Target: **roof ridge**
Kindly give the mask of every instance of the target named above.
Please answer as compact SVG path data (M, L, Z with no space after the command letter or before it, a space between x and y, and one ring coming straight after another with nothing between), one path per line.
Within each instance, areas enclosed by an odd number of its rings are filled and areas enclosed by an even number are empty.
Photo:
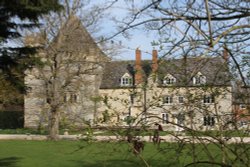
M87 30L83 25L81 21L77 16L73 15L71 15L65 22L58 32L57 36L54 39L51 45L56 47L60 50L62 51L77 52L86 51L90 49L95 49L101 52L101 50L98 46L95 41L91 36Z

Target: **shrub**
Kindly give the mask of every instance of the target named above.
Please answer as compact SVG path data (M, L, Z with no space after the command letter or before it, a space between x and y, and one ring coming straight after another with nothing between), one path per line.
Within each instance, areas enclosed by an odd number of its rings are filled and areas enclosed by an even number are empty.
M0 129L10 129L23 128L24 122L24 112L22 111L0 111Z

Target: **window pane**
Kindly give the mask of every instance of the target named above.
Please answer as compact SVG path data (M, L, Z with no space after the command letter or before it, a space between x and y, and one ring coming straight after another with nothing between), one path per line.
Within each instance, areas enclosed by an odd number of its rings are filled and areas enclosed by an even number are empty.
M64 102L67 102L67 95L64 95L64 100L63 98Z
M206 95L203 97L203 102L206 103L214 103L215 99L214 100L214 96L210 96Z
M181 96L178 97L179 103L184 103L184 98Z
M176 80L175 79L175 78L166 77L165 79L164 77L163 84L169 85L174 84Z
M122 78L121 79L121 86L131 86L132 84L132 78L130 77L124 77Z
M178 114L177 117L177 124L181 125L184 124L185 119L185 115L183 114Z
M206 126L207 126L207 117L203 117L203 125Z
M203 119L203 125L206 126L214 126L215 124L215 117L211 116L204 116Z
M169 103L173 103L173 97L171 96L168 96L164 97L164 103L171 104Z
M214 126L215 124L215 118L213 117L211 117L211 126Z
M198 75L198 76L193 77L193 84L200 85L201 84L205 84L206 82L206 77L202 75Z
M75 94L71 94L70 97L70 102L72 103L76 103L77 101L77 95Z
M163 113L162 116L162 122L163 124L167 124L168 122L168 114L167 113Z

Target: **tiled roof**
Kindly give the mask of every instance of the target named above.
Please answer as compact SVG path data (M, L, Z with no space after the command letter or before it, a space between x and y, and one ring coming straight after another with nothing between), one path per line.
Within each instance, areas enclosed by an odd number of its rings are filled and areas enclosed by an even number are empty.
M78 17L77 17L73 15L69 17L69 18L59 31L59 33L53 41L51 45L53 48L60 52L83 52L88 53L90 48L91 49L95 49L100 52L101 52L94 40L90 35L86 29L82 24Z
M206 77L206 85L212 85L216 86L223 85L230 85L230 75L229 71L225 62L222 58L218 57L211 58L199 57L195 57L197 58L178 59L171 60L167 61L163 61L159 66L158 74L159 84L161 84L163 79L164 78L166 74L170 74L175 77L177 81L176 84L178 86L182 86L186 85L191 86L193 85L192 80L193 76L194 78L199 71L202 74Z
M104 70L103 77L101 85L101 88L105 89L110 88L120 88L120 79L125 73L129 73L129 70L128 72L127 67L129 64L134 65L134 61L111 61L106 64Z
M168 74L170 74L176 78L176 86L186 86L184 85L192 86L192 78L199 72L206 76L206 84L208 85L221 86L225 86L230 85L230 74L225 62L221 57L208 58L202 57L197 57L195 58L187 58L186 61L182 59L163 60L159 61L159 67L157 72L158 76L158 85L162 87L162 81L164 77ZM101 87L103 89L120 88L120 78L127 72L129 73L127 69L128 64L134 65L136 61L112 61L107 63L104 72ZM144 62L151 63L153 62L147 59L147 61L143 60L142 65Z

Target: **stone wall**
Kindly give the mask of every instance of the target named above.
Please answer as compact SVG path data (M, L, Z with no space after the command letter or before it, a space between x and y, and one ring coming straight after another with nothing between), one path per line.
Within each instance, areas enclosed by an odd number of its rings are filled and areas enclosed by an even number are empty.
M185 116L184 121L181 125L198 130L210 130L214 129L219 130L219 128L227 124L232 117L232 93L231 87L214 87L210 88L194 87L168 87L161 88L154 84L146 89L146 104L144 103L144 91L141 87L135 89L136 94L134 97L134 104L131 103L130 96L134 89L125 88L117 89L101 89L100 92L104 101L99 109L99 115L100 125L104 126L109 125L113 125L128 126L125 121L124 121L129 114L129 109L131 112L131 116L137 120L131 125L135 126L142 125L152 126L156 123L161 124L165 130L175 131L182 129L175 125L179 124L177 117L182 114ZM208 115L215 116L215 126L203 126L204 120L204 116ZM203 104L203 96L207 94L211 94L216 92L215 98L215 102L210 104ZM172 96L173 100L172 104L167 104L162 101L165 96ZM109 121L103 123L103 115L104 111L108 113L110 117ZM168 114L168 121L172 123L163 122L162 118L162 114ZM180 104L178 101L179 96L184 97L184 103ZM143 116L144 104L145 104L146 112Z
M96 103L92 100L98 96L99 87L101 82L103 67L107 59L103 52L102 52L83 26L78 18L73 16L68 20L59 32L58 36L46 48L40 49L36 56L41 59L41 64L31 69L26 71L25 83L28 89L27 94L25 97L25 127L38 128L47 126L52 108L59 110L61 119L60 124L63 128L70 126L79 126L86 125L86 123L93 123L94 119L94 115L96 108Z

